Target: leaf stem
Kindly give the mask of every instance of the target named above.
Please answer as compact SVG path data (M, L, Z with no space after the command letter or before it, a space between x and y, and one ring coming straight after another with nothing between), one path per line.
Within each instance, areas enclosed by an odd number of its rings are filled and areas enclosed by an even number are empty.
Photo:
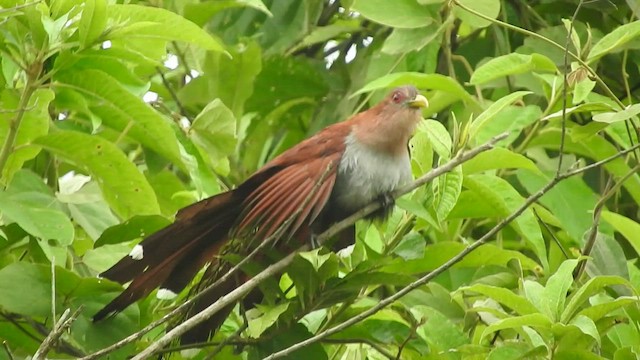
M29 78L21 95L17 114L9 122L7 134L5 141L0 151L0 178L4 171L8 160L11 153L13 152L19 128L26 112L31 98L37 87L32 83L34 82Z

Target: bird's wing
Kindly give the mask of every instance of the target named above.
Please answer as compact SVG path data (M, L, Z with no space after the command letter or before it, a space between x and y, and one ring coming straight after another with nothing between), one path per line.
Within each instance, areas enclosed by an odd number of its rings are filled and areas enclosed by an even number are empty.
M263 172L275 168L280 169L251 192L243 204L243 210L235 233L243 237L248 236L254 239L265 239L281 229L282 233L279 237L286 238L293 236L300 230L312 224L327 204L335 184L339 162L344 150L344 140L349 131L349 127L333 125L277 157L265 166Z

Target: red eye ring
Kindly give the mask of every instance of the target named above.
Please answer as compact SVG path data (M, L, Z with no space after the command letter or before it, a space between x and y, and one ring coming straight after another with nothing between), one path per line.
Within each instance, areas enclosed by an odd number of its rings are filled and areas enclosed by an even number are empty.
M392 99L394 103L400 103L403 97L401 93L397 92L396 92L392 95Z

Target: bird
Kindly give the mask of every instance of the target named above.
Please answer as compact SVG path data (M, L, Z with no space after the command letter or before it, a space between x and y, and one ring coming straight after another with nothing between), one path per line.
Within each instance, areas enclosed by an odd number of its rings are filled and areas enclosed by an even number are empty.
M124 257L99 276L123 284L130 282L128 287L94 315L93 320L98 321L119 312L156 289L158 299L174 299L193 279L201 269L208 265L204 275L214 282L233 266L225 258L225 254L247 255L261 242L276 234L280 237L271 245L282 252L293 251L319 234L334 223L350 215L371 202L378 200L386 207L392 207L388 195L400 186L412 180L410 157L408 143L422 117L422 109L428 106L428 101L413 85L396 87L378 104L343 121L331 125L275 157L234 189L207 198L179 210L173 223L143 239ZM193 343L205 341L220 327L234 306L229 306L183 336L181 343ZM199 300L191 311L195 314L238 286L248 278L231 277ZM351 241L355 238L351 235L345 237Z

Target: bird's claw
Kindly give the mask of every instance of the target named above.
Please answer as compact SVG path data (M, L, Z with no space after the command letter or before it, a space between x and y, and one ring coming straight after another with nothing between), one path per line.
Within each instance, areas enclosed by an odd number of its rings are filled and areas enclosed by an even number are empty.
M395 203L395 198L389 193L383 193L379 198L378 200L380 204L383 209L388 209L392 207Z
M318 241L318 237L316 234L312 234L309 239L309 244L312 250L319 248L321 245Z

